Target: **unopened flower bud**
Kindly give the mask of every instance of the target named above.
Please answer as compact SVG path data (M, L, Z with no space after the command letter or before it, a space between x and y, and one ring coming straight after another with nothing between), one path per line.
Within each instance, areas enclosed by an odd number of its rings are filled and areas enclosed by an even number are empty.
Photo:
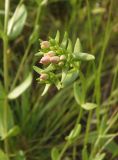
M59 66L63 66L64 65L64 61L63 63L62 61L58 63Z
M45 64L49 64L50 62L50 57L49 56L45 56L41 58L40 63Z
M50 57L50 62L55 64L59 62L60 58L57 56L52 56L54 57Z
M46 55L51 57L55 56L55 52L53 51L49 51Z
M40 81L47 80L48 76L48 75L44 73L40 75Z
M60 58L61 62L62 61L66 59L66 56L65 55L61 55Z
M41 42L40 46L41 44L41 49L45 49L50 47L50 43L48 41L45 41Z

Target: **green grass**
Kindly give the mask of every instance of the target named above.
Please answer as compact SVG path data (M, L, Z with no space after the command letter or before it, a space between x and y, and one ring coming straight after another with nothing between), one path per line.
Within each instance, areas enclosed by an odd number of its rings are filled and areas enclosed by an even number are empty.
M3 1L0 1L0 160L47 160L51 159L51 152L56 153L63 160L118 160L118 104L118 54L117 56L118 48L117 44L118 38L118 25L117 21L118 17L117 10L118 3L117 0L103 0L102 2L98 0L93 1L89 0L50 0L46 3L42 3L42 0L17 1L13 0L7 0ZM96 58L94 62L82 62L81 67L81 73L75 83L59 91L58 92L53 85L45 96L41 96L44 86L37 83L36 79L39 75L33 72L33 65L39 65L34 55L38 50L40 46L38 38L39 39L47 40L49 36L54 37L57 31L59 30L62 38L66 30L74 46L78 37L80 38L82 46L82 50L94 55ZM33 76L32 82L28 80L29 84L19 97L12 99L8 99L9 93L18 86L23 83L27 83L26 79L30 72ZM12 29L16 26L18 27L16 31L12 30L8 36L7 31L10 26L8 23L9 19L13 16L16 7L21 7L22 3L26 6L19 13L24 15L20 17L16 16ZM78 132L76 139L70 143L65 139L76 126L79 122L81 125L81 129L80 133ZM80 98L85 103L87 102L96 103L98 107L92 110L83 109L80 104ZM59 160L57 157L51 160Z

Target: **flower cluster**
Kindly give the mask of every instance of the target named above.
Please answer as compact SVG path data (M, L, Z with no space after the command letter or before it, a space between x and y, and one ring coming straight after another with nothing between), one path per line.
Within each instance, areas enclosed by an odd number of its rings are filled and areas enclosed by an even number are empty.
M61 33L57 32L56 36L53 40L53 38L49 38L49 41L41 41L40 45L40 49L38 53L35 55L39 57L39 63L43 65L40 68L34 65L34 69L38 74L39 72L40 76L37 80L41 83L46 83L46 92L49 87L49 86L53 84L59 89L64 87L74 82L79 75L80 61L85 60L93 60L94 58L94 56L89 54L83 53L81 51L81 47L79 39L77 39L73 50L72 43L68 37L66 33L64 36L64 37L60 43L60 34Z

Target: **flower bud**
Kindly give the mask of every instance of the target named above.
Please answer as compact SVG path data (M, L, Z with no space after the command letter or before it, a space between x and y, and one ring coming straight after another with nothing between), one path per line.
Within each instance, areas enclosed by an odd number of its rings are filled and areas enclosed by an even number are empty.
M64 65L64 61L63 63L62 61L58 63L59 66L63 66Z
M45 56L41 58L40 63L45 64L49 64L50 62L50 57L49 56Z
M59 62L60 58L57 56L52 56L54 57L50 57L50 62L55 64Z
M66 56L65 55L61 55L60 58L61 62L62 61L66 59Z
M40 81L47 80L48 76L48 75L44 73L40 75Z
M45 49L50 47L50 43L48 41L44 41L40 43L41 47L41 49Z
M48 51L50 52L46 53L46 55L51 57L55 56L55 52L53 51Z

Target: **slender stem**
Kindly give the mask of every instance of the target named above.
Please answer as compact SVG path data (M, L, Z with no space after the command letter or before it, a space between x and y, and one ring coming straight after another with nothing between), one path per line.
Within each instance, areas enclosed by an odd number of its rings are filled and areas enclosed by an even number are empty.
M91 122L92 115L92 111L93 110L89 111L88 119L87 120L87 124L85 136L84 143L84 149L86 146L88 141L89 133Z
M29 44L23 57L17 72L11 87L12 90L15 86L17 81L22 69L25 61L29 52L31 46L30 43Z
M3 55L3 64L4 66L3 65L4 71L4 84L6 92L8 91L8 73L7 58L7 53L8 43L7 30L8 26L9 12L10 0L6 0L5 3L5 11L4 26L4 34L5 36L3 40L4 45L3 52L4 52Z
M105 51L107 47L111 32L110 26L111 24L111 16L113 4L113 0L111 0L110 8L109 11L109 15L106 27L104 39L103 47L102 49L100 58L99 63L98 69L96 73L96 80L95 87L96 97L96 101L98 105L97 110L96 108L97 122L97 127L99 131L100 115L100 110L101 94L101 73L103 61L104 59Z
M92 24L90 12L90 7L89 0L86 0L87 8L88 12L87 10L88 16L88 21L89 33L90 41L91 53L93 49L93 42L92 29Z
M8 120L7 121L8 113L8 102L7 98L8 88L8 72L7 57L8 42L7 29L8 31L8 26L9 12L10 4L10 0L5 0L5 11L4 26L4 35L5 35L3 39L3 62L4 78L4 85L6 93L6 96L4 102L4 130L6 135L7 133L8 128L7 124ZM5 138L4 143L4 148L7 155L7 157L9 157L9 153L8 140L9 139Z
M70 145L68 141L64 146L59 156L58 160L61 160L62 157L65 152L69 146Z

